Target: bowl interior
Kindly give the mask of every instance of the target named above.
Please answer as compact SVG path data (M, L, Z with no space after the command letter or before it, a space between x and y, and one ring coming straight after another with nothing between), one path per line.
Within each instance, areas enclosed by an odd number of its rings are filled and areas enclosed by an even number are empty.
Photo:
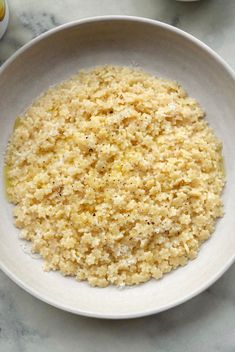
M235 220L233 212L235 204L235 146L234 141L235 121L234 117L235 105L235 81L229 69L207 48L195 40L173 28L156 22L131 18L105 18L96 20L81 21L51 32L36 40L8 63L0 73L0 120L1 180L3 180L3 156L16 116L21 112L39 95L50 86L67 78L82 68L106 64L113 64L140 67L155 75L179 81L192 97L195 97L206 111L208 121L222 141L227 175L227 183L224 191L225 215L217 224L215 233L202 247L198 258L187 265L165 276L163 280L157 281L153 280L145 284L121 290L111 287L103 289L89 287L86 283L79 283L70 278L65 278L57 273L45 273L42 269L42 261L24 252L24 242L18 239L18 232L14 226L10 206L6 200L3 181L0 186L0 211L1 215L0 232L0 260L3 270L20 285L38 297L61 308L80 314L103 317L130 317L157 312L177 304L196 294L215 280L231 263L234 258L235 238L234 234Z

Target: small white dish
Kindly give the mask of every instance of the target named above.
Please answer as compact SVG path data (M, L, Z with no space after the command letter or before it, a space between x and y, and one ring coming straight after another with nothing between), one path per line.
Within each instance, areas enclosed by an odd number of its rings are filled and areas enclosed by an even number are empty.
M8 25L9 19L9 9L8 5L7 0L0 0L0 39L2 38L6 31Z
M35 39L23 47L6 62L0 70L0 148L1 152L0 165L1 178L0 193L0 265L3 271L20 286L38 298L56 307L81 315L105 318L131 318L156 313L177 305L191 298L204 290L222 275L234 261L235 255L235 181L235 145L234 141L235 123L235 79L234 74L227 64L214 52L204 44L190 35L166 24L147 19L124 16L110 16L86 19L64 25L48 32ZM50 86L67 78L80 69L102 64L112 64L137 66L156 75L179 81L192 97L198 100L207 113L207 119L223 142L227 177L227 182L224 192L225 215L217 224L215 233L202 247L198 258L184 267L172 272L159 281L153 280L142 285L121 290L111 287L103 289L90 287L86 282L80 284L71 278L65 278L56 272L46 273L42 271L42 260L33 258L22 249L23 243L18 237L18 230L13 226L12 210L5 196L3 177L4 151L16 117L22 111L39 95Z

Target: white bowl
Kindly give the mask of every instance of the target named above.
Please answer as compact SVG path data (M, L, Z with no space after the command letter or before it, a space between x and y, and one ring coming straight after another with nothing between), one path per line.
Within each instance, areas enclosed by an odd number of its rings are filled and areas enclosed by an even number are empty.
M40 94L50 86L67 78L81 68L104 64L132 65L140 67L156 75L179 81L192 97L196 98L207 112L207 119L223 142L227 176L227 184L224 191L225 215L218 223L214 234L203 246L197 259L185 266L172 272L159 281L152 280L142 285L121 290L111 287L103 289L90 287L86 282L80 283L71 278L64 278L58 273L44 273L40 259L34 259L22 249L22 240L18 240L18 230L13 226L12 209L5 196L3 181L0 187L0 262L2 270L21 287L43 301L60 308L81 315L106 318L127 318L148 315L162 311L186 301L204 290L223 274L233 262L235 257L235 143L234 139L235 127L235 80L233 72L221 58L204 44L191 36L171 26L151 20L141 18L118 16L109 16L82 20L64 25L48 32L35 39L22 48L5 63L0 72L0 120L1 176L3 180L3 154L17 114L21 112Z

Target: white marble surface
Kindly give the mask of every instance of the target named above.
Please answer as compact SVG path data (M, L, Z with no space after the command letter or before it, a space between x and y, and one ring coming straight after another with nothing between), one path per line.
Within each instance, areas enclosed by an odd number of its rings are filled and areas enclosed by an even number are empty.
M150 317L125 321L105 321L75 316L58 310L39 301L23 291L8 279L4 274L0 272L0 352L83 351L90 352L109 351L150 352L154 351L165 352L218 352L235 352L235 265L230 269L218 282L205 292L187 303L163 313ZM194 3L178 3L174 0L41 0L10 0L10 22L8 31L0 43L0 63L2 63L17 49L32 38L53 27L69 21L89 16L111 14L120 14L142 16L160 20L174 25L191 33L208 44L229 62L235 70L235 0L206 0Z

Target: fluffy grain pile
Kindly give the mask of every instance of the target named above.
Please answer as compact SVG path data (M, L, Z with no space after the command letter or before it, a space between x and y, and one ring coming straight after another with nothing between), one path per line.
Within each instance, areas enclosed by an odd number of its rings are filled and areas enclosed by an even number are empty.
M67 81L50 89L32 104L23 115L19 117L7 149L6 160L8 178L7 189L9 200L15 204L14 213L16 226L21 229L22 238L32 241L33 251L40 253L44 260L46 270L59 270L65 275L75 276L77 280L87 280L92 286L123 285L139 284L153 278L159 279L164 274L196 257L200 246L213 232L216 219L222 215L222 205L220 196L224 183L221 144L205 121L203 112L195 100L187 96L186 92L175 82L155 78L142 71L123 67L105 66L82 72Z

